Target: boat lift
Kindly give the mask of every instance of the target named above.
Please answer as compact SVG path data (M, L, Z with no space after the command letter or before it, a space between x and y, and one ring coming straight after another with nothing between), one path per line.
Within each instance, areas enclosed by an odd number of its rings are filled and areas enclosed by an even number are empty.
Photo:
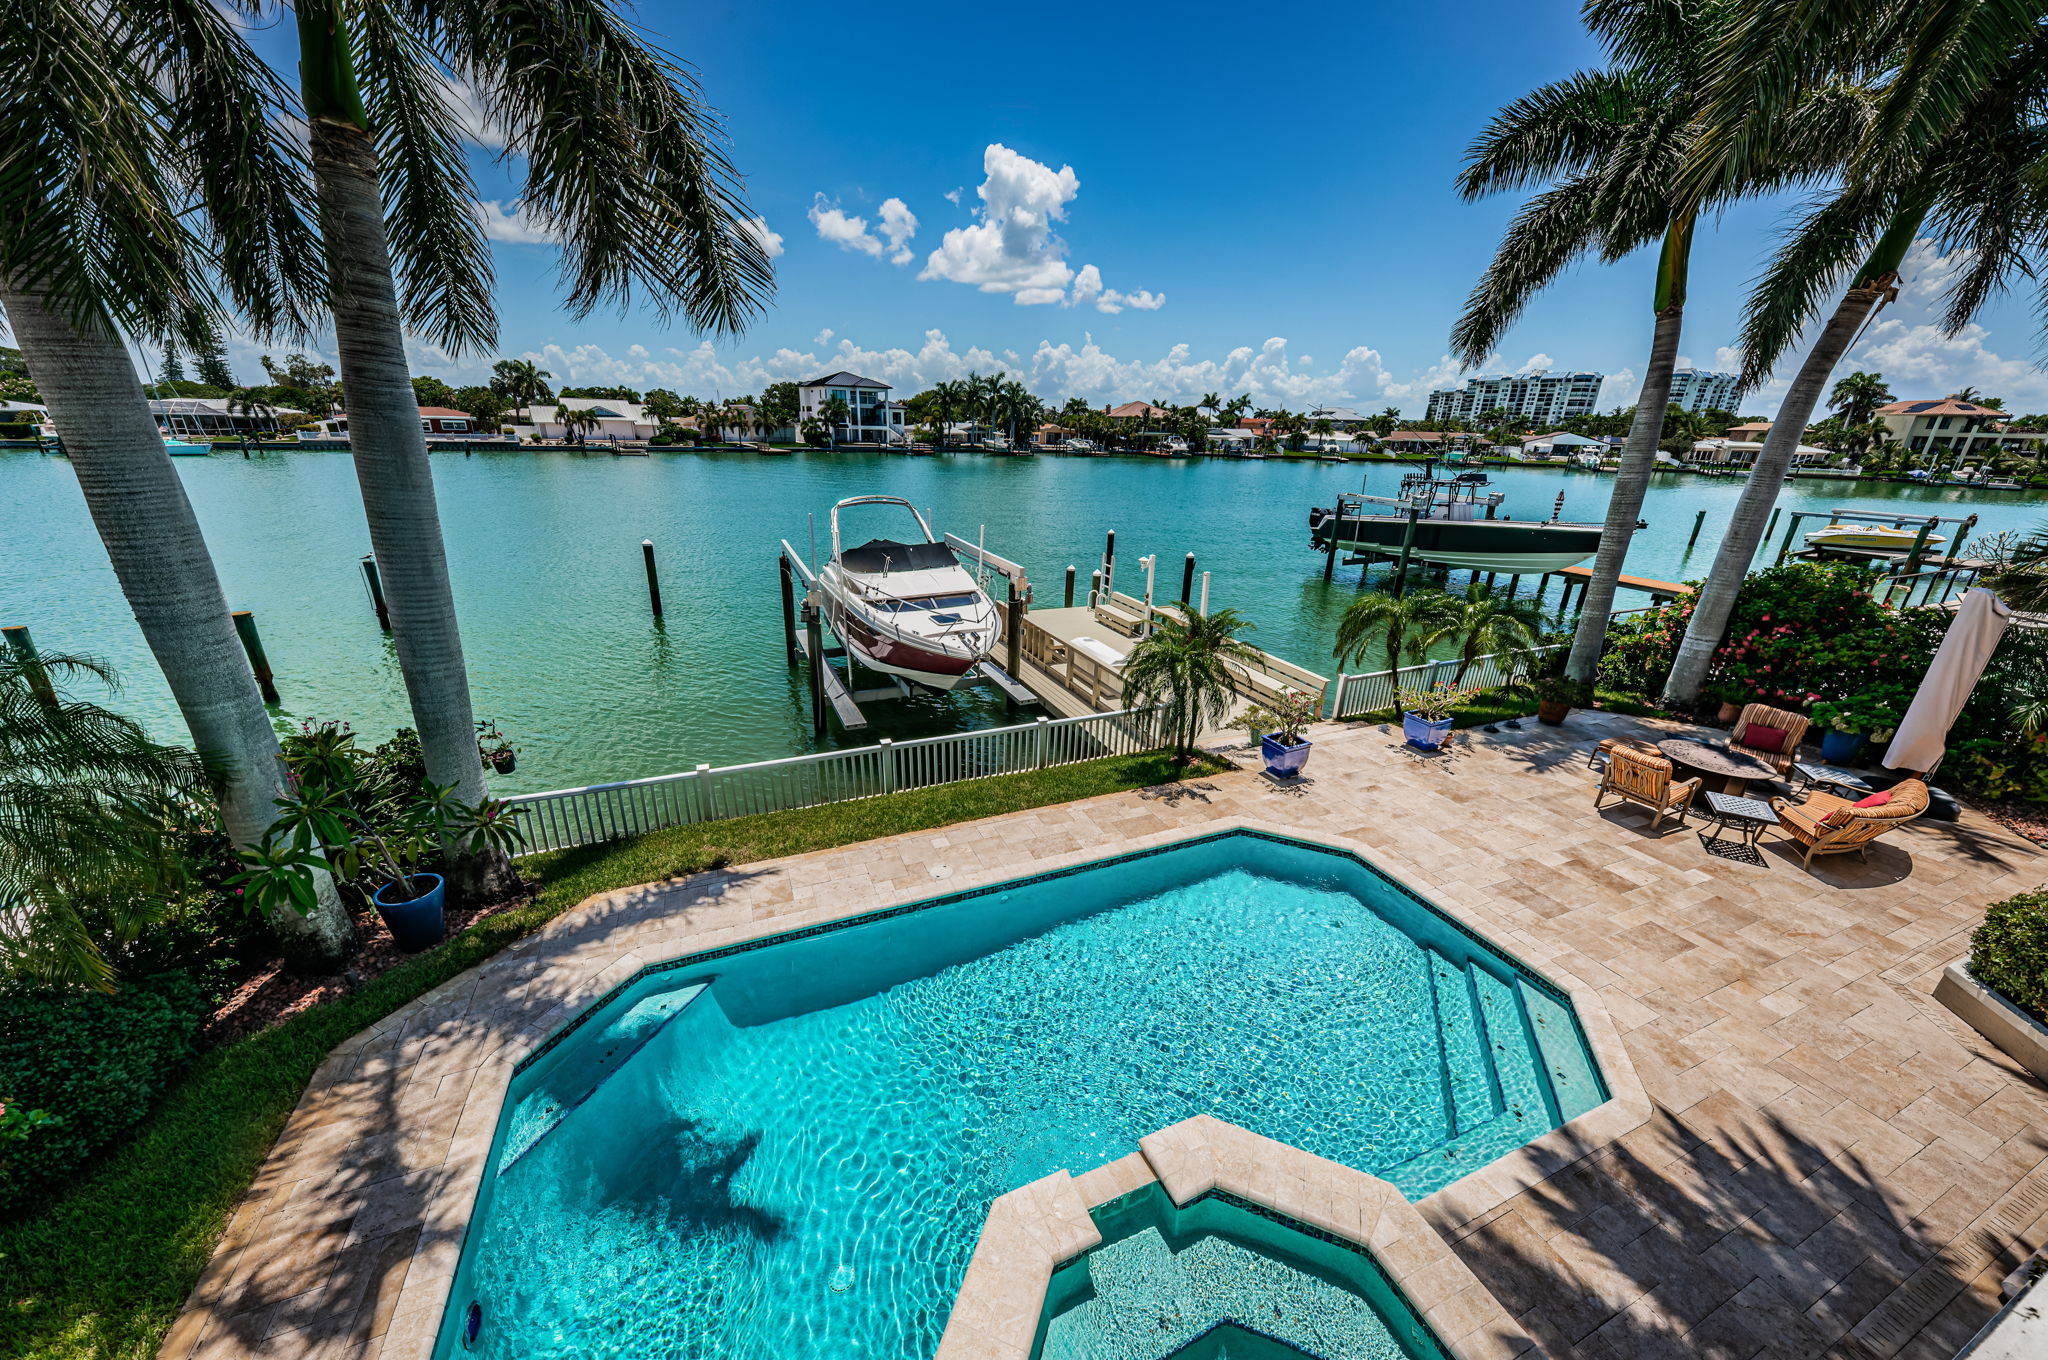
M1918 532L1911 548L1904 555L1885 549L1818 547L1804 550L1799 556L1827 556L1895 565L1897 575L1916 576L1927 553L1927 540L1939 524L1955 524L1955 533L1942 557L1944 567L1955 568L1966 564L1956 553L1978 521L1978 515L1948 516L1907 512L1863 512L1836 508L1825 513L1828 522L1862 522L1901 528L1918 524ZM1801 519L1823 517L1823 512L1793 512L1773 564L1782 563L1791 551Z
M791 543L782 539L778 559L782 606L782 624L787 662L793 670L802 661L809 661L811 714L815 736L822 737L834 718L843 730L858 731L869 725L860 704L908 698L916 692L911 684L896 676L887 676L888 686L854 688L855 663L843 645L826 645L824 609L815 572ZM973 559L982 569L1006 577L1009 591L1004 614L1005 667L985 659L969 672L969 684L989 684L1003 693L1011 708L1040 702L1036 694L1014 678L1019 669L1023 617L1032 593L1024 568L948 532L943 541L958 554ZM845 676L833 662L844 663Z

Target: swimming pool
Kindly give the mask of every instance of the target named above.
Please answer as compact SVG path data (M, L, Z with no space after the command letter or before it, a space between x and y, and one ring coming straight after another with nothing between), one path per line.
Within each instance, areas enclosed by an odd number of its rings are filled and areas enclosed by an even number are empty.
M1389 878L1347 853L1239 830L693 956L643 971L542 1046L512 1081L451 1293L436 1356L536 1357L930 1357L992 1199L1061 1167L1079 1172L1125 1154L1150 1132L1201 1112L1386 1179L1415 1200L1605 1100L1605 1089L1564 994Z

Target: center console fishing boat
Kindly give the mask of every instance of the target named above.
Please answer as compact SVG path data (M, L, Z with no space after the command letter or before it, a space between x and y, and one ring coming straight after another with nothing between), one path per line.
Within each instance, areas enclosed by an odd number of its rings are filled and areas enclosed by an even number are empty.
M832 557L817 575L828 624L858 664L934 690L952 690L979 664L990 657L999 637L996 606L973 575L962 567L953 549L934 537L924 518L907 499L877 495L843 499L830 510ZM848 508L874 505L899 506L915 526L915 535L873 538L852 548L843 546L841 516Z
M1505 495L1484 490L1491 484L1486 473L1470 472L1438 478L1431 464L1403 477L1397 497L1340 494L1334 507L1313 507L1309 513L1312 547L1326 553L1331 547L1373 558L1399 559L1413 523L1411 558L1429 564L1514 573L1554 572L1582 562L1597 554L1603 531L1602 524L1565 522L1558 520L1518 520L1497 516Z

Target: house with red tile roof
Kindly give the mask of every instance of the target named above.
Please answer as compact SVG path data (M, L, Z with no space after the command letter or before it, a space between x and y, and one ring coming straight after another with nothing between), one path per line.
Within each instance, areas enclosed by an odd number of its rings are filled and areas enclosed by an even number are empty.
M1974 402L1948 397L1936 400L1899 401L1877 408L1875 413L1897 440L1915 454L1951 453L1963 458L2005 451L2030 454L2041 438L2039 434L2006 431L2007 412Z

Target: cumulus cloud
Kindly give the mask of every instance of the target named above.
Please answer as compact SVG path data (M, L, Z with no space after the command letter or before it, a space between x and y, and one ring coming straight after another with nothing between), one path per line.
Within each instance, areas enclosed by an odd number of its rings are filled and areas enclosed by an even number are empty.
M1067 207L1079 195L1079 180L1071 165L1055 169L996 142L985 147L977 223L947 231L918 277L964 283L989 293L1008 293L1018 305L1090 306L1110 315L1129 307L1156 311L1165 297L1148 291L1126 293L1105 287L1098 267L1086 264L1077 271L1068 261L1068 243L1054 231L1054 224L1067 220Z
M519 244L559 244L560 236L554 229L537 221L523 203L515 202L508 205L498 200L486 200L475 205L476 214L486 237L491 240Z
M482 96L469 82L444 72L435 71L434 76L442 102L455 119L461 136L467 141L486 149L504 150L508 143L506 132L486 113Z
M781 256L784 252L784 236L770 229L763 216L756 216L742 222L739 229L758 241L765 254L771 259Z
M914 257L907 244L917 230L918 220L901 198L886 199L879 208L879 232L871 231L866 218L849 214L821 193L816 195L808 216L821 239L835 243L843 249L888 259L896 265L907 265Z

